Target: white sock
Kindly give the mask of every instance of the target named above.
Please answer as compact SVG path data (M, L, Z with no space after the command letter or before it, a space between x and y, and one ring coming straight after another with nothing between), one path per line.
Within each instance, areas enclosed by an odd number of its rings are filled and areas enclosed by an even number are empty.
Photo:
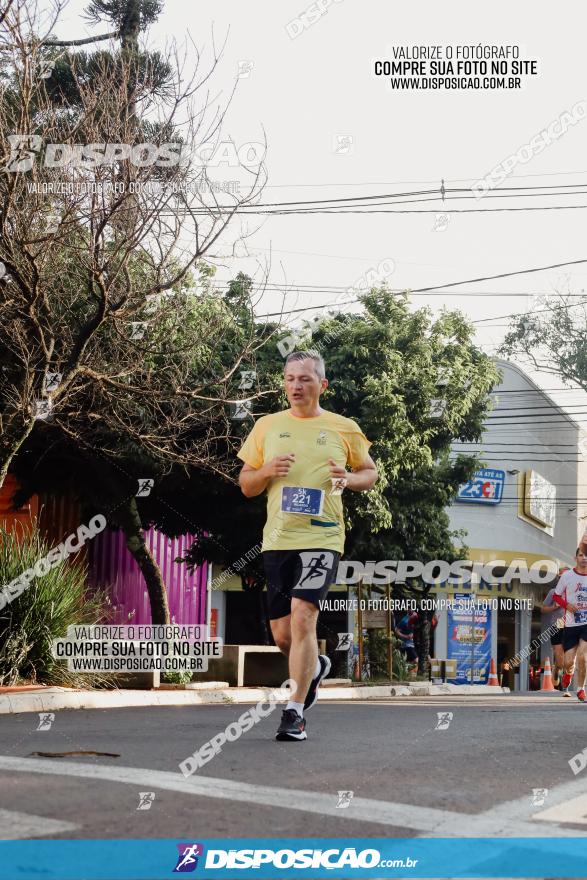
M315 678L316 677L321 673L322 669L322 668L319 657L318 657L316 665L315 672L313 677Z
M304 708L302 703L295 702L290 700L287 704L286 710L294 709L300 717L303 717L303 712Z

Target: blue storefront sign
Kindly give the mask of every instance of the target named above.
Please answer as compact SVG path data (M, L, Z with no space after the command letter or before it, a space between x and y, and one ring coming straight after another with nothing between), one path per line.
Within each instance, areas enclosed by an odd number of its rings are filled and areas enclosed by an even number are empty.
M460 486L458 492L456 500L460 502L487 504L498 504L502 499L504 483L505 483L505 471L498 469L486 468L476 471L471 480Z
M456 684L477 683L486 684L488 680L491 655L491 635L492 613L486 602L475 600L471 594L454 594L454 607L448 609L448 647L447 658L457 660L456 677L449 680ZM471 668L473 673L471 682Z

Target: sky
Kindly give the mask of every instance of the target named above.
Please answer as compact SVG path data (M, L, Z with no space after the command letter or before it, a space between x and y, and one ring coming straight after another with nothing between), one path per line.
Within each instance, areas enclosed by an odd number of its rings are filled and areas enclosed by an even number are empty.
M586 4L572 0L556 8L542 0L497 1L488 6L455 0L449 4L425 0L404 4L372 0L332 0L318 17L315 4L243 0L167 0L162 16L147 34L150 48L163 48L174 42L186 53L186 75L195 63L195 44L201 49L203 66L211 59L212 31L218 46L228 40L210 83L214 92L227 99L236 83L236 91L226 116L223 134L238 145L266 140L268 181L261 201L274 202L348 198L417 191L470 187L563 114L587 99L585 38ZM542 190L519 198L491 192L484 198L455 199L455 193L434 193L432 200L406 206L430 213L303 214L249 218L235 223L216 256L219 280L267 264L272 289L258 303L259 315L281 310L284 288L286 309L313 308L331 303L339 292L356 285L369 272L393 270L386 280L392 289L416 289L467 281L458 287L411 296L415 306L460 308L477 324L476 343L493 355L507 328L507 315L540 307L532 297L566 287L576 294L587 288L587 264L480 282L471 279L585 259L584 209L499 211L493 209L587 204L587 119L580 118L541 152L523 156L501 187L566 186L547 198ZM374 75L374 61L392 59L398 46L459 46L519 46L519 59L536 61L536 75L522 77L521 89L393 90L387 77ZM60 39L101 32L82 19L86 0L71 0L53 31ZM227 260L231 241L244 228L250 256ZM572 408L587 404L587 394L551 391L553 399ZM531 374L546 389L563 389L562 379ZM577 420L587 425L587 408ZM586 194L568 195L583 186Z

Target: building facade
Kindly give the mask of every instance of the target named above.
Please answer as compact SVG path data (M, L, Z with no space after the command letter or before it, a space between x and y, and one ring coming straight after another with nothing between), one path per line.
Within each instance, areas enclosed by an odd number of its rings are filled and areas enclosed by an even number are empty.
M465 531L464 543L469 547L468 559L484 563L494 562L494 575L489 582L459 587L438 587L435 592L476 593L489 612L475 627L475 641L486 643L477 664L472 650L470 666L483 673L476 680L484 680L489 652L495 660L504 683L516 689L526 689L536 677L531 674L551 651L549 639L541 641L540 636L545 627L539 608L548 589L556 583L556 575L541 583L523 583L519 577L506 584L502 575L515 560L529 567L541 560L549 560L553 569L572 565L579 538L584 533L586 507L584 502L587 471L583 453L585 435L580 426L517 366L505 361L497 361L503 379L493 390L493 409L486 421L480 444L453 444L453 454L479 452L484 464L471 481L460 489L458 498L449 509L451 528ZM447 610L439 612L435 638L435 656L442 657L461 656L461 676L467 665L465 644L474 626L471 618L469 629ZM459 634L464 634L462 646L458 644Z

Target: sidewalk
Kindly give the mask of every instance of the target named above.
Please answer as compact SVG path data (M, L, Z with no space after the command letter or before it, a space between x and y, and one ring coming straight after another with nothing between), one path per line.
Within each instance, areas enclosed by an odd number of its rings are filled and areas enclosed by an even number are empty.
M31 712L47 712L65 709L91 709L191 705L222 703L255 703L267 697L273 688L231 687L225 682L209 682L205 683L192 683L187 689L119 690L82 690L48 686L0 689L0 714L13 714ZM424 682L411 685L381 684L371 686L326 680L320 689L320 701L354 700L371 701L395 698L450 695L495 695L500 696L510 692L507 688L472 685L432 684Z

